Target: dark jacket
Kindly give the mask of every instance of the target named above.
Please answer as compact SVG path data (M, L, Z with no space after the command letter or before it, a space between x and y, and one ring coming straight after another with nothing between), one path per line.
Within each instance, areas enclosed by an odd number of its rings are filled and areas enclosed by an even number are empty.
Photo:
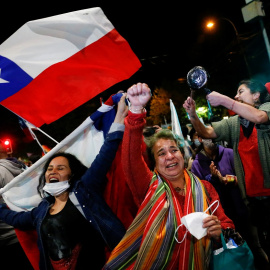
M87 220L89 220L98 233L100 233L105 242L111 250L114 248L122 238L125 233L125 228L106 203L103 197L103 192L105 188L107 181L106 175L112 163L123 135L123 131L115 131L107 135L106 139L97 156L91 166L86 172L81 179L77 180L71 193L70 194L70 199L83 214ZM44 198L39 205L28 212L18 212L10 210L3 203L0 207L0 219L3 219L7 223L22 230L36 229L38 234L38 247L40 251L40 260L39 264L41 270L45 270L50 269L49 259L44 250L41 235L41 224L48 211L50 206L54 201L54 196L49 196Z

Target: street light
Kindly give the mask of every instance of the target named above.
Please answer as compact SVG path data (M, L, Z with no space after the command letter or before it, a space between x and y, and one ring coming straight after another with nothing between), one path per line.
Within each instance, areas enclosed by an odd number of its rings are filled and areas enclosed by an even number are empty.
M231 24L234 29L237 39L239 39L239 35L237 30L234 24L230 19L223 17L222 17L217 20L223 20L227 21ZM209 28L212 28L213 27L215 23L212 21L211 21L207 23L207 27Z
M238 32L233 22L229 19L225 17L221 17L216 20L223 20L229 22L231 26L232 26L234 30L236 35L236 39L240 49L240 51L244 58L245 63L249 76L251 76L251 74L248 63L244 50L242 44L240 40L240 37ZM208 21L206 25L207 28L210 29L214 27L215 23L214 21Z

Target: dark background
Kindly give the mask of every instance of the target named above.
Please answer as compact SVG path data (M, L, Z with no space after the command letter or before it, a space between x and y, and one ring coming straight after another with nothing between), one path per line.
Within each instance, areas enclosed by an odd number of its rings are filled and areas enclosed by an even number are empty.
M175 103L177 110L181 110L182 104L190 92L186 82L186 75L191 68L198 65L205 67L210 76L208 84L209 88L233 97L236 91L238 82L245 78L255 78L260 80L264 83L270 81L270 66L261 29L259 19L245 24L241 9L247 3L243 0L214 1L210 0L197 1L145 1L100 1L74 1L69 3L59 4L55 1L27 3L21 1L17 3L1 3L1 21L0 44L4 41L26 22L77 10L100 6L117 31L129 42L131 47L142 63L141 69L128 80L122 82L110 88L70 113L51 124L39 127L45 132L58 141L62 140L78 126L83 120L100 106L100 96L105 100L113 93L121 89L125 90L135 82L147 82L152 89L162 87L171 93L172 99ZM13 143L14 156L21 156L27 153L39 153L40 148L35 141L29 144L23 142L24 135L18 124L17 117L0 105L0 138L8 137L12 139ZM269 34L270 0L263 0L263 4L266 16L261 18L266 29ZM205 30L205 23L208 18L219 18L216 28L210 32ZM53 147L54 143L41 133L36 132L41 143ZM229 22L221 18L227 18L233 23L239 34L237 39L235 30ZM245 53L246 61L241 50L241 45Z

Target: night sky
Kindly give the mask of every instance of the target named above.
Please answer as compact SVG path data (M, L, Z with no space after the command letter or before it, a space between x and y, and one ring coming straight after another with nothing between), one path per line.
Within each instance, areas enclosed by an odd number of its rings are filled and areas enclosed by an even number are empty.
M210 83L214 90L224 93L232 97L240 80L249 77L257 78L265 82L270 81L270 67L268 58L266 53L264 41L260 33L261 29L258 21L244 23L241 8L247 4L244 0L210 1L140 1L106 1L74 1L70 3L64 2L62 6L55 1L36 1L34 5L25 1L21 1L15 4L11 1L1 4L1 10L6 16L0 16L1 29L0 44L4 41L26 22L77 10L100 6L117 31L129 42L131 47L142 63L142 68L129 80L112 88L101 95L106 98L118 87L125 90L128 86L139 81L148 83L153 88L162 86L166 81L168 85L174 85L180 78L185 79L188 71L196 65L204 66L210 74ZM90 102L53 123L40 128L57 140L61 140L78 126L84 118L99 106L99 95ZM0 123L0 139L5 136L13 138L15 151L38 151L38 147L23 144L21 138L23 134L17 122L16 116L5 108L0 107L1 118ZM245 50L248 60L249 72L240 49L233 26L226 20L219 19L216 30L211 33L205 31L204 26L207 18L227 18L234 24L238 32L241 43ZM265 27L269 33L270 0L264 0L264 7L266 16L262 18ZM45 140L45 144L49 143L41 135L41 140ZM81 119L73 116L82 115Z

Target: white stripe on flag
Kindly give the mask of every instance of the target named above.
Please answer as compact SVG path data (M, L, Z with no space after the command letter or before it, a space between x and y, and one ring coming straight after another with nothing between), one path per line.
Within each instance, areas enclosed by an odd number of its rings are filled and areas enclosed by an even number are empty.
M114 27L107 18L103 12L99 7L65 13L47 18L30 21L26 23L4 42L0 45L0 55L1 55L13 61L18 65L33 78L34 78L44 70L56 63L63 61L99 39L115 28ZM69 28L66 27L70 24ZM37 39L37 35L40 37Z
M47 159L57 152L66 152L74 154L85 166L89 167L98 153L104 141L103 132L96 130L90 117L88 117L83 123L62 141L29 168L25 171L16 177L9 183L4 188L0 189L0 195L2 195L9 208L15 211L30 210L40 203L41 199L37 191L38 182L41 171Z

